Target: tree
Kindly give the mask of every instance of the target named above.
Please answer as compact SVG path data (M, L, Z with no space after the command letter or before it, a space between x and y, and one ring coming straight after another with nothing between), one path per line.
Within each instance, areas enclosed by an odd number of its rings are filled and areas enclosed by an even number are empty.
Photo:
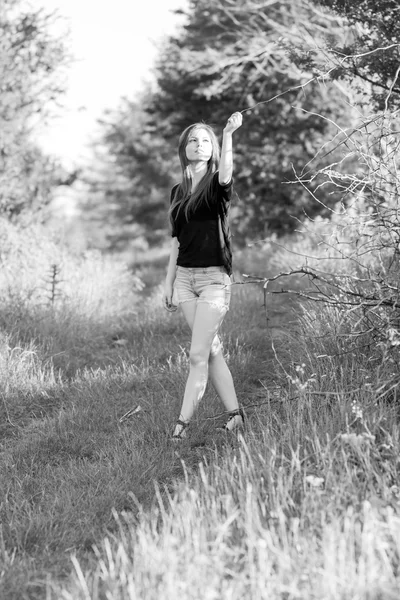
M327 11L317 10L311 0L195 0L191 0L186 15L186 24L176 36L168 38L160 52L155 71L157 87L136 102L128 102L105 122L103 141L109 155L100 184L93 184L97 204L102 203L108 216L112 215L115 224L112 243L123 242L125 235L145 235L150 243L159 240L168 204L169 189L180 173L176 152L178 135L189 123L205 120L220 132L228 116L237 109L245 111L244 125L235 135L235 187L240 199L231 215L237 243L265 235L269 231L284 233L296 227L298 219L325 211L338 200L337 187L327 184L322 191L322 202L314 202L310 193L319 186L318 178L309 179L302 169L317 157L320 165L341 157L327 145L320 156L318 152L337 130L330 123L335 121L344 127L353 119L341 86L303 64L297 64L298 56L292 57L293 48L324 56L328 38L338 44L344 43L346 32L343 20ZM304 186L289 185L299 178ZM118 230L117 223L123 224L122 233Z
M318 0L318 4L329 8L337 14L345 18L351 26L352 36L343 44L332 43L331 47L332 61L334 57L337 67L334 77L345 77L352 80L359 79L361 84L366 82L372 86L372 99L376 109L383 110L390 107L395 108L400 107L399 59L400 55L400 8L398 0Z
M97 244L110 250L120 250L125 248L146 247L147 244L158 244L164 236L167 225L166 210L168 191L178 175L176 166L173 162L170 145L158 134L157 126L151 125L143 107L148 101L148 97L145 93L135 101L123 100L117 110L107 112L101 122L102 128L102 137L95 150L95 161L86 178L89 188L89 193L83 207L87 218L98 220L104 232L103 239L98 238Z
M11 217L18 215L24 210L42 206L51 199L50 190L57 176L55 172L56 166L36 146L32 140L36 124L47 114L49 103L56 100L64 89L60 76L60 67L67 64L67 49L64 40L50 36L50 24L57 18L54 14L48 15L41 9L33 10L21 0L0 0L0 197L0 212Z
M316 77L292 60L289 51L291 47L315 47L319 36L322 44L328 32L338 40L344 37L342 21L328 13L317 11L312 3L305 0L266 2L262 0L196 0L189 3L187 23L178 37L170 38L160 54L156 70L158 89L148 110L162 126L163 135L169 140L177 137L178 133L191 122L204 120L220 128L231 112L260 104L245 114L244 127L237 133L235 145L235 174L236 188L242 201L238 206L234 228L238 237L243 239L272 230L281 233L292 230L305 211L311 215L321 210L321 204L312 203L306 189L287 185L315 155L329 134L329 118L346 125L349 113L342 94L334 84ZM324 197L325 205L332 205L336 200L334 189L326 187ZM311 26L314 37L307 33ZM318 116L322 111L325 118Z

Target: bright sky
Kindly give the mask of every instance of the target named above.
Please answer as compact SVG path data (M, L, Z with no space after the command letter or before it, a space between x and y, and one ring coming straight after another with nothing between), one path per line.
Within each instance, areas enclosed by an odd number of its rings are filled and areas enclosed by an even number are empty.
M96 130L96 121L106 108L116 108L122 95L131 98L143 87L144 81L152 81L151 67L157 54L156 44L166 35L172 33L183 20L171 12L175 9L187 7L187 0L37 0L34 4L41 4L48 12L57 9L60 14L66 17L70 29L71 49L78 61L69 69L68 94L62 101L65 106L41 137L41 143L45 150L57 155L69 166L79 163L79 159L88 155L87 143Z

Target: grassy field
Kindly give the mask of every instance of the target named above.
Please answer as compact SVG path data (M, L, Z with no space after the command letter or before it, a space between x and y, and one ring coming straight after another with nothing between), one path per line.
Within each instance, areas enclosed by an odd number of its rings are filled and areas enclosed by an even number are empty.
M268 295L266 314L261 284L234 285L232 308L223 325L222 338L239 397L247 415L245 431L236 437L216 432L224 409L209 387L186 440L176 448L168 438L178 413L188 369L189 333L180 313L168 314L161 306L162 257L156 267L144 266L134 275L118 263L97 256L73 257L61 255L57 246L31 235L20 252L19 235L10 228L1 235L11 273L3 274L1 308L0 597L6 600L39 599L88 600L179 599L386 600L399 598L400 510L398 404L384 397L377 401L377 390L385 378L385 366L372 364L367 353L344 352L338 331L341 317L332 310L301 304L286 295ZM273 261L259 250L237 258L237 272L269 273ZM35 265L28 260L35 245Z

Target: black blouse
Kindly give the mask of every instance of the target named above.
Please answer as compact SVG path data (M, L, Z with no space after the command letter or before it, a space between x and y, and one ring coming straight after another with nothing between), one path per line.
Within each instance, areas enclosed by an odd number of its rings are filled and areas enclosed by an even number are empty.
M230 201L232 196L232 180L229 184L222 186L218 180L218 171L213 175L209 197L209 204L204 200L192 214L186 220L184 209L178 210L178 206L174 211L176 217L173 216L172 237L177 237L179 242L179 252L177 262L178 266L190 268L196 267L223 266L224 264L219 235L218 216L221 212L221 204L224 208L224 213L227 213L227 205ZM177 186L172 187L171 196L171 203L174 196Z

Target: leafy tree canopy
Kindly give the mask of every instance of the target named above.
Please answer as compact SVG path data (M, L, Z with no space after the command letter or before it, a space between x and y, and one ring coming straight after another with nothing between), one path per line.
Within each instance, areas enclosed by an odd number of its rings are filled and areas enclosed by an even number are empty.
M329 40L330 59L336 68L332 75L337 78L348 78L362 90L368 101L371 97L376 110L400 107L400 90L399 69L400 47L400 3L396 0L315 0L315 4L331 9L334 13L344 18L351 27L345 40L341 42L335 39ZM297 53L299 66L304 65L304 53ZM319 63L316 59L314 66Z
M118 109L106 113L101 123L103 132L101 144L97 148L92 166L86 177L90 192L87 196L84 206L85 212L90 218L98 221L102 234L96 243L102 247L116 250L128 248L142 247L148 243L156 244L164 237L167 225L165 196L173 181L174 164L171 158L171 147L150 123L150 119L142 107L148 100L147 94L135 101L123 100Z
M304 88L300 84L310 79L310 73L298 67L289 56L286 45L302 46L316 42L307 33L310 26L321 39L326 35L329 23L330 36L344 37L341 20L314 8L312 3L304 0L268 2L257 0L198 0L190 3L187 24L176 38L170 38L160 54L156 72L159 89L153 96L149 111L160 125L163 135L175 142L179 132L190 123L203 120L215 126L220 132L227 118L233 111L242 110L270 99L275 99L246 112L243 126L235 135L235 174L236 188L241 199L237 206L235 228L237 237L245 239L272 229L280 233L293 229L297 218L301 218L306 210L311 215L322 208L316 205L304 187L287 185L314 156L326 138L329 118L344 124L349 111L344 109L344 98L333 84L314 81ZM335 201L335 197L327 187L324 200L328 205Z
M22 0L0 0L0 198L0 212L11 217L20 214L23 210L42 206L50 200L52 187L57 177L54 163L35 146L34 139L35 126L46 114L49 104L57 99L64 89L60 76L60 66L67 64L68 52L64 40L50 36L50 25L56 17L45 13L43 9L33 9Z
M398 24L393 22L393 9L399 10L394 2L353 2L298 0L190 0L186 15L186 24L161 47L155 71L157 88L136 102L126 103L115 115L109 115L103 141L109 152L108 164L96 193L98 202L103 197L115 221L114 243L125 235L117 231L117 223L141 228L141 234L156 242L164 224L170 188L180 175L176 150L179 133L190 123L202 121L212 124L220 135L227 118L236 110L244 111L244 125L235 135L235 186L240 199L233 214L233 227L237 240L253 239L270 231L282 233L292 230L305 213L311 217L337 202L337 186L306 176L309 168L335 163L339 171L343 150L330 142L340 127L345 129L355 123L356 111L352 109L348 80L368 82L367 91L372 93L376 106L391 102L397 92L395 64L389 63L385 72L377 46L396 44ZM319 204L311 196L318 187Z

